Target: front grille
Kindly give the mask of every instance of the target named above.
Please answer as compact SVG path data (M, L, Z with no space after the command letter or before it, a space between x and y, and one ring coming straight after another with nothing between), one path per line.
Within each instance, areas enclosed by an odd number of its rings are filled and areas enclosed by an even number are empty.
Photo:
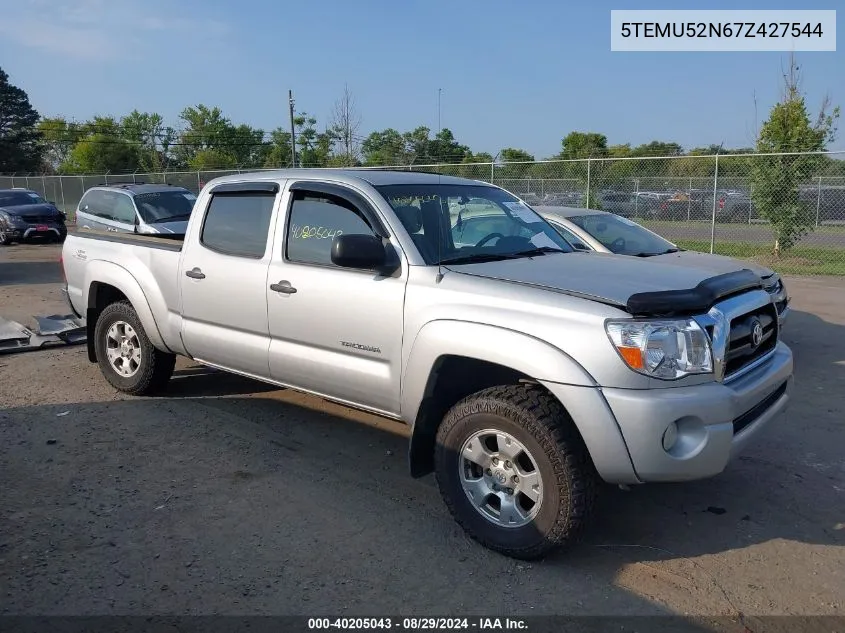
M745 428L766 412L786 391L787 385L786 380L771 394L748 411L733 420L733 425L734 435L740 432Z
M727 379L747 366L772 351L776 347L778 338L778 320L775 308L771 303L742 315L731 320L729 339L725 357L725 378ZM761 340L755 345L753 339L753 332L758 321L762 330Z
M30 224L48 224L56 222L55 216L51 215L22 215L21 218L26 222Z

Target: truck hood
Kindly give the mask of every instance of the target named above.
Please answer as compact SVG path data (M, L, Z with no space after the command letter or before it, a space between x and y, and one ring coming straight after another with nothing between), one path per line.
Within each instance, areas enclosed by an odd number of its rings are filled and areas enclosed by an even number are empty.
M717 299L751 289L762 287L762 279L752 271L735 266L733 270L721 274L708 267L683 266L676 263L662 262L656 258L642 259L610 254L590 253L564 253L517 259L472 264L448 265L448 269L459 273L532 286L595 300L618 307L635 314L648 315L688 314L706 311Z
M11 216L36 215L52 215L59 216L59 212L57 208L48 203L39 203L35 204L21 205L0 207L0 211L4 212Z
M694 251L681 251L674 253L668 253L654 256L649 258L651 261L679 266L711 270L715 274L728 273L743 269L749 269L765 280L775 274L773 270L749 261L742 261L725 256Z

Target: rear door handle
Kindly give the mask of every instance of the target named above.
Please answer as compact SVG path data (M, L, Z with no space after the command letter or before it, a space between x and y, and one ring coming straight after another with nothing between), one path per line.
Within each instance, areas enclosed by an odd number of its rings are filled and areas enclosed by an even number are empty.
M195 279L204 279L206 276L200 269L195 267L191 270L185 272L186 276Z
M286 280L280 281L282 282L272 284L269 286L271 290L282 293L287 294L293 294L297 292L297 289L291 286L290 282Z

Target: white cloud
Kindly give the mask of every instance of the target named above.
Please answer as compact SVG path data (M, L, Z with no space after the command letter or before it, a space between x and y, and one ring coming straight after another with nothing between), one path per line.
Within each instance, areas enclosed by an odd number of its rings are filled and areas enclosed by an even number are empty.
M141 59L146 51L158 49L161 44L154 35L177 30L186 41L193 33L202 32L220 36L226 33L227 27L224 23L204 18L188 18L172 15L172 6L156 7L156 1L144 3L121 0L30 0L19 4L6 13L0 24L0 33L22 47L40 50L83 61Z

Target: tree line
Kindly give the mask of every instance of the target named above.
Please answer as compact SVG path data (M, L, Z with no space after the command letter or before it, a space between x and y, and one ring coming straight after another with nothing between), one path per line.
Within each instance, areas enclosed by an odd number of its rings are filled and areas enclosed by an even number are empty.
M200 104L187 107L179 114L179 127L168 126L160 114L135 110L123 116L96 116L82 123L61 117L41 117L31 104L25 91L11 83L0 67L0 173L89 174L288 167L413 166L449 163L448 173L484 179L495 162L497 178L567 179L591 183L590 201L599 200L598 189L641 178L714 178L717 162L703 157L730 154L718 162L718 177L724 181L736 176L752 185L752 198L761 216L769 220L776 232L775 252L790 248L812 227L807 208L798 200L798 188L814 177L828 175L845 176L845 162L822 155L790 155L786 153L823 151L835 138L840 110L825 99L814 121L810 116L800 86L800 70L793 56L783 76L783 93L758 131L755 146L730 149L714 145L686 150L677 143L656 140L643 145L609 144L606 135L590 131L572 131L562 138L560 152L544 160L593 159L588 161L535 162L535 156L521 148L502 148L495 156L460 143L448 127L434 133L425 125L403 132L390 128L361 135L361 117L348 86L334 105L328 122L322 125L308 111L295 114L293 142L290 129L279 127L269 131L233 121L217 107ZM784 153L779 156L745 156L754 153Z

